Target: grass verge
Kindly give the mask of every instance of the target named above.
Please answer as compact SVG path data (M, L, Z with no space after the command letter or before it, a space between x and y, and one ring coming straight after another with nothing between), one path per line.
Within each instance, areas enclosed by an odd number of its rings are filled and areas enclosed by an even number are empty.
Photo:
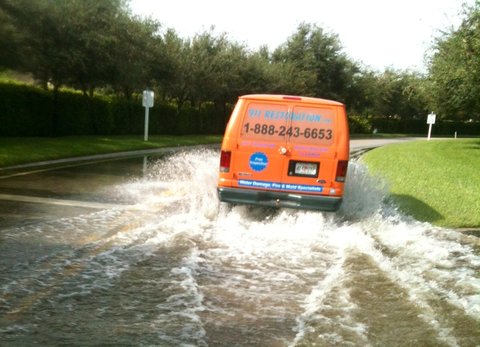
M142 136L79 136L52 138L0 138L0 168L21 164L28 163L65 158L125 151L200 144L219 143L221 142L222 137L218 135L191 135L187 136L149 136L149 141L145 142Z
M390 194L395 203L405 212L411 215L418 220L428 222L440 226L462 228L480 228L480 139L468 139L466 140L452 140L418 141L382 147L369 152L363 156L363 160L374 175L378 175L386 179L390 186Z

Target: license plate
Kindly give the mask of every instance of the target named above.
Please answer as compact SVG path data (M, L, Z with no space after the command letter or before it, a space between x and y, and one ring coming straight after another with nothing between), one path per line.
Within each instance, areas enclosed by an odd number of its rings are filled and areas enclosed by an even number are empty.
M317 176L317 171L318 165L315 163L305 163L297 162L295 166L295 174L298 175L313 176Z

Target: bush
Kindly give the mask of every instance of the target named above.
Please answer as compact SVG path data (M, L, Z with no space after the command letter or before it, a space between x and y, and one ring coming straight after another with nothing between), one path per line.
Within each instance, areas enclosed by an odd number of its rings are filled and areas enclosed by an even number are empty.
M142 134L144 130L143 109L137 100L129 100L118 98L112 98L109 104L109 111L113 120L113 133L118 135L137 134Z
M475 136L480 136L480 122L471 122L451 121L445 120L447 121L438 121L434 126L433 124L432 133L442 135L454 136L456 131L458 136L466 135Z
M145 110L142 105L140 95L129 100L122 98L103 96L90 97L81 93L67 90L60 90L56 96L52 90L45 90L32 86L4 83L0 83L0 136L54 136L77 135L114 135L143 134L145 125ZM186 106L179 112L174 104L156 101L154 107L149 109L149 133L167 135L206 134L222 134L225 127L225 111L217 109L213 103L205 103L197 108Z
M53 101L51 93L38 88L22 85L0 83L0 136L49 136L53 135Z
M372 126L382 133L393 133L416 134L426 134L428 131L428 124L426 124L426 119L409 119L405 120L385 118L376 118L372 120ZM443 120L437 120L432 129L432 135L447 136L453 136L456 131L460 135L472 135L476 136L480 135L480 122L467 122Z
M370 121L367 117L356 115L348 115L348 120L350 133L355 134L364 134L371 133L373 129Z
M157 102L154 107L150 109L149 124L149 132L153 134L162 135L169 135L174 134L174 132L177 116L177 110L176 106L165 103L161 103ZM142 108L143 116L145 112L144 108Z
M113 114L111 111L111 98L100 96L102 97L89 98L88 103L88 111L90 115L91 124L94 134L103 135L109 135L113 134L114 128L114 121Z
M88 97L81 94L65 91L58 94L57 100L54 104L55 110L54 108L55 133L60 136L71 135L85 135L92 134L93 130L88 107Z

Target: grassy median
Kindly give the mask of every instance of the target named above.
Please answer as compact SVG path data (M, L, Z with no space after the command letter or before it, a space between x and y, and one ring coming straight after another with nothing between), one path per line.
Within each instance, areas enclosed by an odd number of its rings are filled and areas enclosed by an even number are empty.
M190 135L188 136L149 136L149 141L143 141L143 136L80 136L49 138L0 138L0 168L21 164L64 158L136 150L201 144L220 143L223 136L213 135Z
M458 140L443 140L421 141L390 145L373 150L363 156L363 160L367 165L372 174L385 178L389 184L391 197L402 210L420 221L425 221L441 226L463 228L480 228L480 139Z

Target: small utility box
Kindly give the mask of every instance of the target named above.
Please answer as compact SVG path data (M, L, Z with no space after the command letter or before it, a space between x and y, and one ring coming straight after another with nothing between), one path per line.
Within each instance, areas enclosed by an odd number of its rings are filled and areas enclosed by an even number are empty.
M145 128L144 141L148 141L148 135L149 115L149 108L153 107L154 103L154 92L149 90L145 90L143 91L142 104L144 108L145 106Z
M431 135L432 125L435 124L436 118L436 114L432 112L433 113L428 114L427 119L427 124L429 125L428 136L428 140L430 140Z

